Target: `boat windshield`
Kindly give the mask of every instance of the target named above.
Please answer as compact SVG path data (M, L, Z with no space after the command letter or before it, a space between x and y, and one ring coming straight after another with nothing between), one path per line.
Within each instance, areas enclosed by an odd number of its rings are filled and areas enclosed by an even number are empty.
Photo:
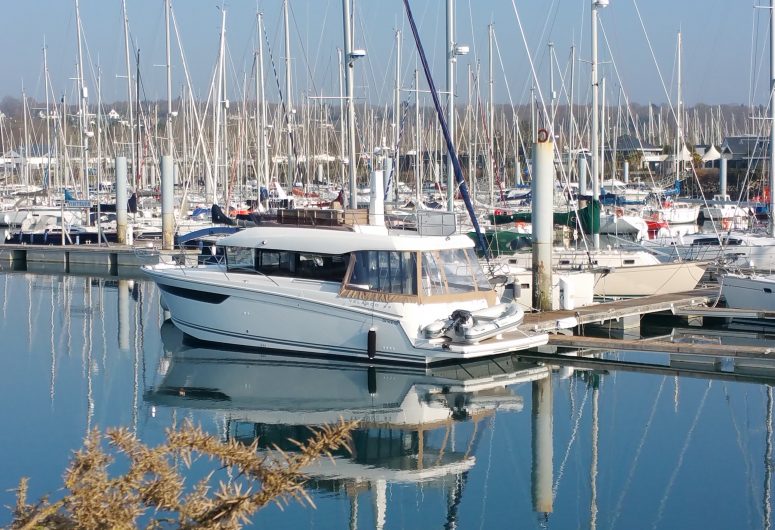
M480 266L477 258L473 249L452 249L450 250L439 250L422 253L422 282L423 294L432 296L437 295L457 294L478 291L486 291L492 289Z

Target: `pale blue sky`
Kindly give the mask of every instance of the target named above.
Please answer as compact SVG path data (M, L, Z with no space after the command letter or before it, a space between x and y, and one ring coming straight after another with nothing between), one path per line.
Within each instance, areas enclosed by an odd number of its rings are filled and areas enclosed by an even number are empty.
M676 34L683 30L684 99L685 103L748 103L751 89L751 48L755 46L755 102L763 102L768 71L768 56L765 48L768 13L743 0L610 0L610 6L601 13L602 27L609 40L628 98L638 103L663 102L667 99L636 11L638 6L670 94L675 92ZM20 96L22 83L31 96L43 99L42 48L44 37L48 42L50 71L55 94L75 98L76 29L73 0L1 0L4 21L0 39L3 56L0 96ZM487 72L487 23L494 22L504 70L496 56L496 100L508 103L507 81L514 103L527 102L531 75L511 0L457 0L457 42L470 45L472 53L459 61L458 96L465 102L467 65L481 60L482 92ZM403 86L411 86L415 59L415 48L400 0L356 0L356 47L368 49L368 61L358 62L358 95L377 105L389 99L393 83L395 28L403 29ZM336 48L342 46L341 0L291 0L293 15L291 26L295 98L303 91L327 96L338 94ZM578 101L588 101L588 79L590 0L515 0L544 92L548 92L547 42L553 40L560 68L567 72L571 45L578 44ZM102 65L103 101L126 99L125 79L116 78L125 72L121 0L81 0L82 25L92 63ZM230 91L250 72L255 41L255 12L263 11L281 87L283 72L282 0L234 0L226 3L228 44L232 71ZM206 96L217 54L220 13L215 0L172 0L195 89L201 96ZM133 44L140 48L147 97L164 98L164 69L155 65L164 64L164 31L163 0L127 0ZM444 85L444 0L411 0L438 87ZM609 97L616 97L618 86L601 30L601 60L610 61L600 69L607 78ZM184 80L177 45L173 42L174 93L179 94ZM266 67L267 89L271 99L277 100L275 78L267 56ZM92 101L97 100L93 81L89 82Z

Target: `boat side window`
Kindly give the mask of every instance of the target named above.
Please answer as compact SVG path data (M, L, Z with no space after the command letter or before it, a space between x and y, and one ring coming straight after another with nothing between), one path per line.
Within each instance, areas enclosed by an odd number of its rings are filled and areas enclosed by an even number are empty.
M256 271L271 276L281 276L328 281L342 282L347 268L347 255L334 255L305 253L271 250L258 250L257 255Z
M374 251L359 251L355 253L352 272L348 281L348 287L360 290L396 294L417 295L417 276L416 255L411 252L389 251Z
M240 271L247 272L251 272L255 270L255 251L253 248L239 247L226 247L226 256L227 270L236 272Z
M491 287L479 264L473 249L450 249L423 253L422 270L422 282L424 293L431 296L438 295L474 292L491 290Z

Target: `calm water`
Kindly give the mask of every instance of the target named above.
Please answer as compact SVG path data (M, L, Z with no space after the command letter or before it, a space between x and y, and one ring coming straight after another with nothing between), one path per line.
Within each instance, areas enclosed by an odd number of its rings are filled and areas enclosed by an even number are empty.
M0 379L3 396L0 437L0 506L13 504L12 489L22 475L31 477L31 497L56 492L70 455L91 427L128 426L150 445L160 441L167 426L188 417L219 437L251 441L259 435L261 447L306 435L305 425L317 425L344 417L363 421L353 437L353 451L310 469L310 492L318 509L291 506L282 511L272 505L255 516L255 526L265 528L647 528L769 528L772 392L763 384L620 371L556 370L549 375L547 369L511 358L434 370L369 368L346 364L220 351L187 342L170 324L164 324L155 287L150 282L7 272L0 274L2 301ZM0 525L10 520L4 509Z

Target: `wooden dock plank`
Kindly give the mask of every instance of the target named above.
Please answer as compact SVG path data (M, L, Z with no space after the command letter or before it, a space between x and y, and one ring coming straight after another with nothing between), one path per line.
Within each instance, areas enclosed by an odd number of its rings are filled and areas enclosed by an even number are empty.
M716 299L718 295L718 288L705 288L686 292L620 300L582 307L575 310L559 310L526 314L523 325L525 329L536 331L549 331L564 327L596 323L652 313L674 310L678 307L688 307L702 305ZM569 324L564 326L558 326L558 322Z
M672 342L663 340L630 340L580 336L549 335L549 345L574 348L612 350L676 353L715 357L730 357L760 359L770 359L775 360L775 349L760 346L695 343Z

